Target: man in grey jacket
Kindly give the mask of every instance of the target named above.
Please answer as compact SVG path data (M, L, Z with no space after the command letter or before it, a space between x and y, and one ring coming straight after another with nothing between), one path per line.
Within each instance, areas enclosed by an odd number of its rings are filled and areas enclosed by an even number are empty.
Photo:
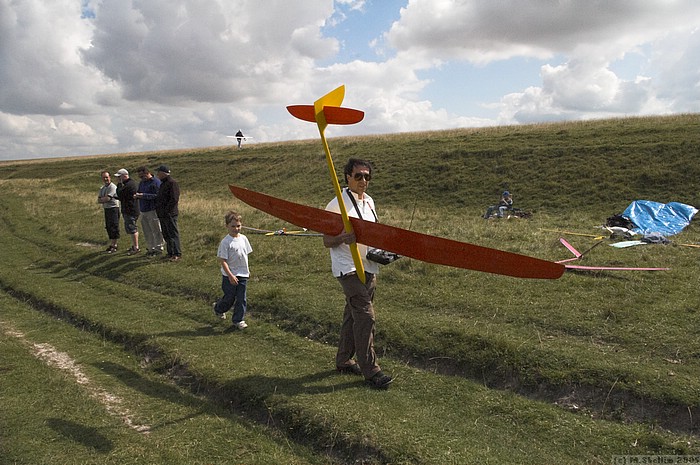
M111 178L108 171L101 171L101 177L104 184L98 194L97 202L103 205L105 221L105 228L111 242L105 252L112 253L116 252L118 245L118 240L120 237L119 227L120 213L120 203L117 197L115 184L111 182Z

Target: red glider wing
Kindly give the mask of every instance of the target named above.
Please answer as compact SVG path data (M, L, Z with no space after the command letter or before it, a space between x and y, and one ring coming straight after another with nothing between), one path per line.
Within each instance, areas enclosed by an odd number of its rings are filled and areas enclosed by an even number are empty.
M387 225L350 218L358 243L383 249L426 262L497 274L523 278L557 279L564 273L565 267L561 264L513 253L419 233ZM339 214L290 202L236 186L229 185L231 192L239 199L251 206L295 225L326 234L335 235L343 231L343 222Z

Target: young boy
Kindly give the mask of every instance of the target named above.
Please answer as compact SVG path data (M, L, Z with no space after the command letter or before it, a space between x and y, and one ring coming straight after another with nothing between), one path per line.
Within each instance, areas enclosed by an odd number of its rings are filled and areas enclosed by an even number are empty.
M226 312L233 308L232 324L235 329L244 329L248 326L244 320L247 306L246 293L247 281L249 277L248 254L252 253L252 248L246 236L240 233L242 226L240 213L229 211L225 216L225 223L229 234L223 238L219 246L217 254L221 267L223 297L213 304L214 314L221 319L226 319Z

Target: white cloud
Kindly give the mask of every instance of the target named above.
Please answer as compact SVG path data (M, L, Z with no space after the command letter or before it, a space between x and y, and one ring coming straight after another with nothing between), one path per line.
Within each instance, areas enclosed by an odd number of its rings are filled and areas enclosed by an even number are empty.
M595 63L573 62L558 66L546 65L542 67L542 86L526 88L523 92L510 94L501 98L499 120L503 123L531 123L541 121L573 120L630 115L657 114L667 112L656 97L651 79L647 77L639 77L634 80L622 80L606 67Z
M395 23L387 34L389 40L397 49L426 53L444 59L464 59L482 63L516 56L547 57L558 53L585 54L594 46L596 56L617 56L631 47L673 29L695 26L700 12L700 3L690 0L681 1L647 0L643 2L628 0L591 1L569 0L554 2L547 0L507 0L488 2L477 0L411 0L406 8L402 9L401 20Z
M658 89L659 96L670 101L670 109L676 112L700 112L700 27L686 33L680 33L670 34L660 42L653 59L653 67L659 70Z
M92 70L81 65L78 48L88 44L92 31L90 24L80 18L80 5L71 0L59 0L48 2L40 0L24 0L18 1L0 0L0 111L15 114L49 114L86 113L92 109L92 94L99 87L99 76Z
M272 96L278 96L276 88L292 85L295 80L306 76L312 60L332 54L338 48L335 40L322 37L318 31L331 11L332 2L297 1L293 4L279 0L266 2L264 7L255 1L153 0L104 0L95 11L96 32L90 48L84 51L85 60L99 69L109 78L119 83L126 99L179 105L189 102L233 102L255 94L264 102L266 93L260 88L273 87Z
M669 2L661 0L640 2L632 0L613 0L604 2L562 1L555 4L549 1L515 1L483 2L476 0L411 0L387 35L387 40L404 54L414 56L418 62L427 56L443 60L465 60L483 66L491 62L516 57L530 57L545 61L541 71L542 84L504 96L496 107L500 108L498 123L522 123L560 119L575 119L634 114L663 113L674 111L697 111L700 107L700 81L699 77L700 41L696 32L687 39L688 31L695 31L700 23L700 3L690 0ZM612 71L612 65L646 44L655 56L656 65L649 68L662 70L656 77L639 75L633 79L623 80ZM563 63L548 64L547 60L563 57L567 60Z
M551 0L406 0L399 19L387 30L363 36L363 53L367 60L332 64L350 43L349 37L324 36L331 30L354 33L341 22L367 14L367 25L387 25L371 16L389 4L354 0L223 0L0 0L0 158L15 158L164 149L229 144L225 136L239 129L255 137L255 142L318 137L314 125L295 120L284 109L289 104L310 103L339 84L347 84L346 105L364 110L367 116L361 125L334 127L329 135L380 133L635 114L700 111L700 3L695 0L611 0L605 1ZM441 108L429 99L430 89L440 85L442 65L458 62L481 67L513 57L526 58L541 64L540 81L511 87L486 102L492 117L475 118L470 108ZM633 54L637 69L622 69ZM469 89L469 75L459 84Z

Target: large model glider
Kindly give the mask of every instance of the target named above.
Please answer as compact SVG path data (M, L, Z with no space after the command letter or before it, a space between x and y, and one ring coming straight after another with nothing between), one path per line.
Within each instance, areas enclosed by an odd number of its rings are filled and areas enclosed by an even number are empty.
M438 237L350 217L349 221L357 242L430 263L522 278L557 279L565 272L565 265L518 254ZM251 206L297 226L325 234L337 235L345 228L344 219L340 214L294 203L236 186L228 186L235 197Z
M365 283L364 269L357 242L426 262L522 278L558 279L565 270L564 265L531 257L423 234L382 224L349 217L343 200L342 193L324 131L328 124L356 124L365 117L362 111L341 107L345 90L343 85L318 99L313 105L291 105L286 108L296 118L317 124L326 156L328 168L340 209L340 214L294 203L232 185L229 190L239 199L251 206L297 226L324 234L337 235L343 231L354 232L356 240L350 247L358 278Z
M365 117L362 111L341 107L345 92L345 86L340 86L314 102L314 105L292 105L287 107L288 111L294 116L299 119L317 124L324 149L331 179L339 205L345 230L348 233L352 233L353 229L344 202L340 185L338 180L328 144L325 135L325 130L328 124L340 124L345 125L358 123ZM365 274L363 264L356 241L350 247L358 278L365 284Z

